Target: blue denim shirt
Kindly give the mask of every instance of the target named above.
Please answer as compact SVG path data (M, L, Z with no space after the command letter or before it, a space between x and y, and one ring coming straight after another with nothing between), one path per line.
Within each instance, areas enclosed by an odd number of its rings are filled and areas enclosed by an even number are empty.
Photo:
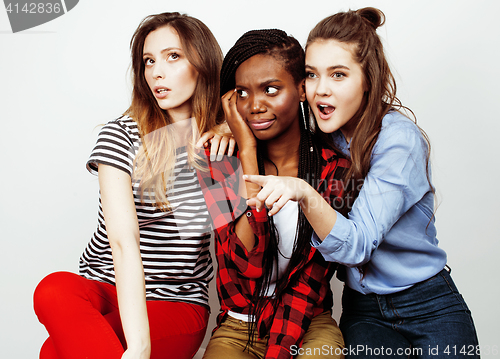
M434 196L426 174L427 146L419 129L412 121L398 112L392 111L384 117L380 134L374 147L369 170L358 196L347 218L338 213L336 223L326 238L321 242L314 232L311 244L320 251L326 260L338 262L347 266L347 286L362 293L390 294L403 290L438 273L446 265L446 253L438 247L433 215L434 207ZM331 135L337 147L347 155L351 152L342 132L338 131ZM366 275L363 279L358 267L367 263Z

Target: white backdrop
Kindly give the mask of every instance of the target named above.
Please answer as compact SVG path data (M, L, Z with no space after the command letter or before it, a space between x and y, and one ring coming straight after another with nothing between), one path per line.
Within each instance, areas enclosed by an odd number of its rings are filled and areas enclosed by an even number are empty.
M380 7L387 16L386 25L379 30L396 77L400 99L416 113L418 121L431 138L434 181L438 192L437 228L440 244L447 252L454 279L472 311L483 350L500 345L500 312L497 302L500 292L494 261L500 252L498 193L499 116L496 107L499 103L500 51L498 42L500 1L402 1L398 0L374 1L272 0L232 1L82 0L70 13L44 25L12 35L6 12L0 9L0 111L3 136L1 143L2 162L0 181L2 192L0 219L1 242L0 259L0 357L5 358L36 358L47 333L34 314L32 307L32 294L37 283L48 273L59 270L78 271L78 259L96 224L98 189L97 179L85 171L85 164L96 138L97 126L117 117L128 107L130 92L128 69L130 38L141 19L147 15L167 11L185 12L202 20L211 28L225 53L244 32L251 29L276 27L291 33L304 44L309 30L322 18L338 11L368 6ZM340 312L340 293L336 286L336 317Z

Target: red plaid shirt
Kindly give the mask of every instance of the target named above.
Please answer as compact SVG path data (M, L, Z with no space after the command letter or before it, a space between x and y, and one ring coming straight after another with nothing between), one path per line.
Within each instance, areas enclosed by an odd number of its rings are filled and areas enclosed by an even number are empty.
M250 309L252 296L255 286L255 280L263 275L263 255L269 239L269 229L266 211L258 212L246 205L246 200L236 193L241 173L238 168L239 160L235 157L227 157L225 161L208 163L210 170L198 171L200 182L215 230L216 237L215 248L218 265L217 287L221 310L217 320L218 326L222 323L229 310L247 315ZM333 307L333 296L330 286L330 281L337 267L337 263L327 262L317 250L311 247L307 260L303 266L295 268L290 276L300 270L300 276L294 283L289 282L273 319L272 306L268 304L258 324L259 338L269 335L265 358L291 358L290 349L292 345L299 345L313 317ZM342 173L350 164L348 160L339 157L333 150L322 149L322 169L317 191L332 205L341 198L343 186L340 180ZM235 220L244 213L247 217L255 235L255 247L248 251L235 233Z

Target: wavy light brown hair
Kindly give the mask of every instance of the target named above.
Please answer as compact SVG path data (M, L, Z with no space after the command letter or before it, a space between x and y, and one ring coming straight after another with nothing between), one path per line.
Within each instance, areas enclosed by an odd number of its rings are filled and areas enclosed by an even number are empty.
M175 158L174 138L175 134L171 130L172 126L165 127L173 123L167 111L160 108L145 79L145 65L143 59L143 50L146 37L153 31L162 27L167 26L175 30L180 39L182 47L190 64L197 70L198 74L197 84L192 99L192 116L197 121L193 121L192 134L203 133L213 128L222 118L219 93L219 76L223 58L221 49L212 33L204 23L197 19L184 14L173 12L148 16L139 25L130 42L132 62L131 70L133 85L132 102L125 114L131 116L137 123L143 146L139 151L134 162L134 178L140 181L141 194L143 200L146 193L156 203L156 207L162 210L170 210L170 205L165 190L171 183ZM189 164L196 165L193 140L188 149Z
M319 22L311 31L307 39L306 48L315 41L331 39L354 46L352 56L362 67L364 75L364 82L367 88L361 106L351 121L357 121L350 144L350 149L352 164L344 178L348 187L345 195L349 196L348 205L343 212L347 212L359 192L362 183L370 168L371 155L381 129L383 117L391 110L406 110L415 118L411 110L403 106L401 102L396 96L396 83L384 54L383 45L375 30L385 23L385 17L382 11L371 6L354 11L341 12L328 17ZM423 136L431 152L427 135L421 130Z

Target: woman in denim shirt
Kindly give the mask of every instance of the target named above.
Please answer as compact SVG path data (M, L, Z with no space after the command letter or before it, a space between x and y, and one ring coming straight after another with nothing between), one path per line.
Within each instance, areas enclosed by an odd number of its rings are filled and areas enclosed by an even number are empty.
M344 211L337 212L318 197L313 189L297 184L298 179L250 176L249 180L263 186L262 190L249 204L271 208L270 215L276 213L289 200L298 201L315 231L311 242L327 259L346 265L346 284L343 295L343 310L340 326L345 339L347 357L377 358L387 356L405 358L420 358L479 357L478 340L470 311L451 279L445 252L439 248L434 223L434 195L429 162L429 144L425 133L399 110L404 109L396 95L396 85L386 60L376 29L384 23L384 15L379 9L366 8L328 16L310 32L306 49L306 95L320 131L332 134L333 144L352 159L352 166L344 178L345 194Z

